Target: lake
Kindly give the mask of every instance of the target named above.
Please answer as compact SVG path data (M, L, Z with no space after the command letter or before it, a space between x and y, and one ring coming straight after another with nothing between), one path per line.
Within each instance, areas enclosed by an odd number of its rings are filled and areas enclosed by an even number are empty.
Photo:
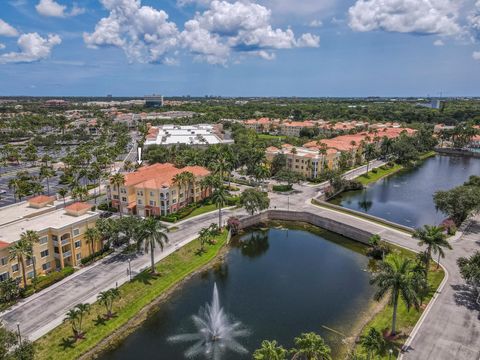
M443 213L436 211L432 195L439 190L447 190L464 183L470 175L480 175L480 159L472 157L437 155L427 159L415 168L398 172L367 186L364 190L345 192L330 202L341 206L373 215L404 225L416 228L428 224L440 224L446 217Z
M102 359L183 359L185 350L194 343L173 343L167 339L173 335L196 332L191 315L197 314L200 307L211 301L213 286L217 284L220 303L232 319L239 320L251 333L236 340L249 351L245 354L228 351L222 359L251 359L251 354L264 339L276 340L285 347L293 347L293 338L303 332L313 331L319 333L332 348L334 355L339 355L343 350L341 333L348 337L356 336L352 332L354 327L369 309L372 302L374 288L369 284L370 274L367 270L369 260L364 254L366 249L363 245L324 230L298 224L295 228L278 227L262 230L251 230L235 241L223 260L211 269L189 279L182 287L175 291L141 327L129 336L115 349L101 356Z

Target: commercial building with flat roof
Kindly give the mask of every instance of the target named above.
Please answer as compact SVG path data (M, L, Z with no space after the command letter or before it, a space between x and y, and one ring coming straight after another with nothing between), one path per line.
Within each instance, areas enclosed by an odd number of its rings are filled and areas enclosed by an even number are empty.
M192 146L205 146L217 144L233 143L233 140L223 140L222 125L218 124L213 125L207 124L201 124L197 125L190 125L186 126L172 125L166 125L155 127L150 127L144 146L157 145L169 146L182 144Z
M94 251L99 251L102 245L100 241L94 244L87 244L84 234L88 227L94 227L99 216L98 212L91 211L91 205L79 202L70 205L64 208L58 208L54 197L40 195L23 202L0 208L0 281L12 278L21 280L23 267L28 278L34 277L33 265L34 263L37 274L41 275L57 269L61 269L67 266L80 266L82 257L86 257ZM22 234L30 230L36 232L41 240L33 246L33 258L24 260L24 264L18 263L17 259L10 260L9 252L12 245L19 241Z

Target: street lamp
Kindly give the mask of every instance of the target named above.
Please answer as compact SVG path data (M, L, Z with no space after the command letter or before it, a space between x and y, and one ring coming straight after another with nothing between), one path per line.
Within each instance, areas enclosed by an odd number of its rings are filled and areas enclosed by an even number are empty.
M288 200L287 205L287 211L289 211L289 194L287 197L287 202Z
M132 276L131 265L131 260L129 257L128 262L129 268L128 270L130 282L132 280Z
M20 328L20 323L18 322L16 323L17 327L19 342L20 346L22 346L22 342Z

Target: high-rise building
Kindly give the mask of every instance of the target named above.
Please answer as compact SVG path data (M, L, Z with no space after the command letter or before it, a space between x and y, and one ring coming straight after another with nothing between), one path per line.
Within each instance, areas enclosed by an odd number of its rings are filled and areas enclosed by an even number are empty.
M162 95L158 95L154 94L152 95L148 95L144 96L145 103L145 107L155 108L162 107L163 105L163 97Z

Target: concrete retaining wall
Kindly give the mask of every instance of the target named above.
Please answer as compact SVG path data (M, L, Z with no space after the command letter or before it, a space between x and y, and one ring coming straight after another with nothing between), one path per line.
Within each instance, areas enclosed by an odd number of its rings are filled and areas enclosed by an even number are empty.
M304 222L340 234L353 240L368 244L368 240L374 234L370 232L363 230L335 220L326 218L309 212L301 212L281 210L268 210L259 214L242 218L240 219L240 230L263 222L267 222L270 220L291 221Z
M446 148L436 148L435 151L439 153L455 155L470 156L476 157L480 158L480 152L476 152L458 149Z

